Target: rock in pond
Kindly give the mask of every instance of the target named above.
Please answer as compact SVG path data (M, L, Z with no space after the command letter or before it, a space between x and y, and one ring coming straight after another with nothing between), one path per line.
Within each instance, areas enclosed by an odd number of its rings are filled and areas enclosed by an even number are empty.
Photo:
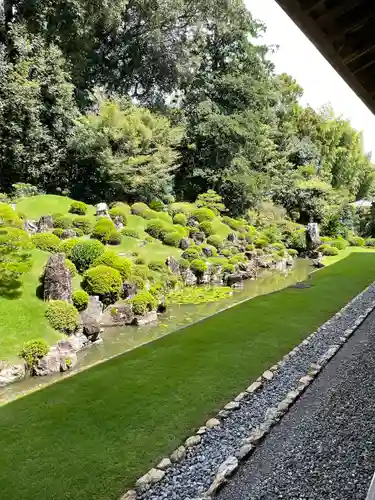
M128 325L132 324L134 319L134 315L131 304L127 302L123 303L119 302L121 303L116 303L109 307L104 311L100 321L101 321L101 325L107 327Z
M91 342L98 340L101 330L101 322L103 306L99 299L99 297L95 296L90 296L88 306L84 311L80 313L82 323L83 333Z
M157 321L158 317L156 311L150 311L141 316L135 316L133 323L137 326L143 326L152 322L153 322Z
M0 362L0 387L2 387L12 383L17 382L23 379L26 375L26 367L24 363L17 364L13 365L6 362Z
M50 255L47 262L44 275L44 300L48 301L51 300L63 300L71 302L72 296L72 278L71 271L65 266L65 254L61 253Z
M241 283L243 279L242 274L238 273L239 274L231 274L227 276L226 277L225 279L227 286L232 286L238 283Z

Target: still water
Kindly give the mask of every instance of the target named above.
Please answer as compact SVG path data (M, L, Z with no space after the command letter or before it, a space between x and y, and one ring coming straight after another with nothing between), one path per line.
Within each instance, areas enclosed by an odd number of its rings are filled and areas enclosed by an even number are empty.
M29 378L15 384L0 389L0 403L17 397L30 390L38 388L71 375L89 366L97 363L146 343L150 342L179 329L213 315L245 300L261 295L268 294L305 280L312 269L308 260L298 259L292 269L286 272L282 272L274 270L266 270L261 273L256 280L243 281L243 288L233 290L233 294L227 298L213 303L172 305L168 308L167 312L161 315L157 324L152 324L142 327L129 326L120 328L108 328L103 334L103 342L93 346L79 354L79 362L72 371L43 378Z

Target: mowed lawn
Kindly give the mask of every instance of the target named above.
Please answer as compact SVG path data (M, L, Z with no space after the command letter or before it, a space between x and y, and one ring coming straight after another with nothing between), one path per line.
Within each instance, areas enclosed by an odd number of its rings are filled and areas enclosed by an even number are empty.
M292 288L248 301L185 329L99 365L0 408L1 447L0 460L0 497L8 500L68 500L118 500L122 492L162 457L170 452L197 427L251 382L374 280L375 276L375 255L370 253L354 253L345 259L314 274L309 281L313 287L302 289Z

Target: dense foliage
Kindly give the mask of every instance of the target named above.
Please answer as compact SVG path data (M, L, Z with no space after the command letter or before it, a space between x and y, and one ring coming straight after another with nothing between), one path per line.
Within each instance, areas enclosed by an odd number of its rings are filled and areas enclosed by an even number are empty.
M46 310L45 315L48 320L53 328L57 330L65 333L70 334L74 333L78 326L79 320L77 310L73 305L65 301L61 300L55 300L48 303Z
M108 266L102 265L98 265L98 266L90 268L84 275L82 283L82 288L90 295L95 295L99 296L100 300L106 305L116 302L120 296L122 289L122 279L119 271Z

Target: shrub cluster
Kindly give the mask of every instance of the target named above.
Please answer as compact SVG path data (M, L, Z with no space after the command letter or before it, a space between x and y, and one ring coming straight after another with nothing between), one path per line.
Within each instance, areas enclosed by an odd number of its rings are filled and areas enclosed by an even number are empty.
M354 236L350 238L349 239L349 244L350 246L354 246L363 247L365 244L365 239L361 237Z
M32 241L36 248L44 251L51 252L56 252L60 245L60 239L55 234L49 233L37 233L32 236Z
M76 267L72 261L70 259L66 258L65 261L65 266L70 270L72 277L75 277L77 275L77 271Z
M337 240L332 240L330 243L331 246L338 249L339 250L343 250L349 246L349 244L346 240L342 239L335 239Z
M86 309L88 305L89 297L88 293L83 290L78 290L73 293L72 298L73 304L75 308L79 311L82 311Z
M74 201L70 206L69 211L70 213L80 215L86 215L88 208L88 207L84 202L78 201Z
M64 229L60 228L57 228L53 230L52 234L54 234L56 236L60 239L62 239L64 233Z
M70 253L70 257L72 261L75 265L77 269L80 273L86 271L97 258L102 255L105 249L104 245L100 241L94 240L89 240L85 241L78 241L73 247Z
M187 218L185 214L183 213L176 213L173 218L173 222L174 224L178 224L182 226L186 226L187 222Z
M138 203L134 203L131 208L131 210L132 214L142 216L142 215L145 210L149 210L149 208L145 203L139 202Z
M322 244L318 249L319 253L320 252L325 256L334 256L339 254L339 250L335 247L332 246L328 244Z
M206 270L207 272L207 264L202 260L198 259L194 259L190 264L190 269L196 274L202 275Z
M9 205L5 203L0 203L0 227L3 226L8 226L22 228L23 226L22 220L20 218L10 205Z
M30 369L37 364L38 360L47 354L49 350L49 347L45 340L41 339L37 339L39 340L34 340L26 342L25 343L19 354L20 357L24 359L28 368Z
M140 234L139 233L136 229L126 227L121 230L121 233L123 236L135 238L139 239L140 238Z
M200 225L199 227L201 230L207 236L205 237L213 235L215 232L212 222L208 221L203 221Z
M67 334L71 334L75 332L77 328L79 323L78 314L76 308L71 304L65 301L60 300L56 300L48 303L45 313L45 315L52 327L56 330L63 332Z
M197 247L192 246L185 250L182 254L182 258L188 261L192 261L199 258L201 253L200 252L199 248Z
M57 214L53 215L53 228L71 229L73 226L73 218L70 216L60 214Z
M201 223L204 221L210 221L214 219L215 218L215 214L211 209L204 207L200 208L195 209L191 215Z
M108 243L110 239L112 234L117 232L113 221L105 217L101 217L95 225L90 238L96 239L103 243Z
M231 274L235 272L235 266L231 263L227 263L223 265L222 269L223 273L229 273Z
M256 248L260 248L262 249L267 247L269 243L269 241L265 238L257 238L256 240L255 238L254 244Z
M80 240L73 238L65 240L61 242L58 248L58 252L64 253L69 260L71 257L72 251L75 245L80 242Z
M101 255L93 262L93 267L96 267L102 265L110 267L117 270L120 274L123 280L130 278L132 271L132 261L125 257L120 256L113 251L107 250Z
M365 242L365 246L370 247L374 247L375 245L375 238L367 238Z
M89 234L91 233L93 229L93 225L91 221L88 217L84 216L78 216L73 219L73 226L78 229L82 230L83 234Z
M123 280L122 279L119 271L108 266L102 265L97 266L89 269L85 272L81 286L90 295L97 295L104 304L108 305L115 302L119 299L122 289Z
M157 212L161 212L164 210L165 206L165 205L162 201L158 200L153 200L152 202L151 200L150 207L151 209Z
M213 246L217 249L220 250L223 246L223 242L222 238L216 235L212 235L207 238L207 242L208 244Z
M155 297L151 293L147 291L141 291L130 301L133 307L134 314L138 315L142 315L149 311L151 311L155 309L157 305L157 301Z

